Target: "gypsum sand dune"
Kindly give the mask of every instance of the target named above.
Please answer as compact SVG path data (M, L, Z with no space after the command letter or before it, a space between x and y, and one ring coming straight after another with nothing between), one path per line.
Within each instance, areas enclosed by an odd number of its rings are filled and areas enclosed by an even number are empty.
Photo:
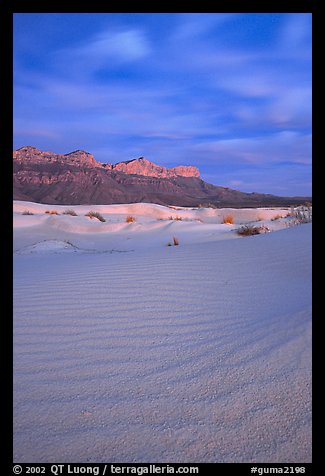
M310 371L311 361L310 322L311 314L310 265L311 259L310 224L273 233L234 240L184 244L177 247L138 248L133 253L111 254L46 254L16 255L14 259L14 458L17 462L212 462L307 462L311 460Z
M141 203L137 204L89 206L85 205L71 207L77 216L71 216L64 213L70 208L63 206L53 208L48 206L29 202L14 201L14 251L21 253L27 252L33 248L33 253L45 248L44 241L53 242L53 248L57 248L55 241L62 241L62 247L68 248L67 243L73 246L74 250L95 251L110 251L114 249L122 251L130 251L135 249L153 247L161 247L173 241L173 236L177 235L182 244L199 243L234 238L239 238L235 230L244 224L252 224L258 226L264 226L271 231L285 228L289 225L291 219L287 217L288 209L269 208L253 209L197 209L174 207L166 207L158 205ZM90 210L102 215L104 222L85 216ZM224 218L229 216L233 218L235 224L222 224ZM135 220L132 224L126 222L127 216ZM46 212L52 212L59 213L51 215ZM26 211L32 215L23 215ZM50 242L47 246L50 252Z

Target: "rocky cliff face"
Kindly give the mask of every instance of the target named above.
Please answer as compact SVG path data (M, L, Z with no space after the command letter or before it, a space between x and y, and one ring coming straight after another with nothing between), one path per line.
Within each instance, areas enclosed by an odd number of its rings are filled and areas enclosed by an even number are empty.
M112 164L105 164L96 161L93 155L80 149L67 154L59 154L43 151L31 146L26 146L13 152L13 198L19 200L25 200L49 204L73 205L80 204L104 204L146 202L166 205L189 206L207 205L211 204L222 207L231 206L236 207L281 206L302 203L304 197L293 198L277 197L270 195L247 193L216 186L207 183L202 180L198 168L191 166L180 166L169 168L157 165L142 157L138 159Z
M64 160L68 161L70 163L78 165L83 165L96 167L97 166L101 166L101 164L96 161L93 155L87 152L80 150L76 150L63 156Z
M55 153L42 151L32 146L25 146L13 152L13 159L17 161L31 162L38 163L59 161L60 155Z
M187 177L200 177L199 170L193 166L179 166L172 168L168 168L154 164L143 157L128 161L120 162L116 164L105 164L96 161L93 155L82 150L78 150L65 154L58 154L51 152L44 152L32 146L25 146L13 152L13 158L17 161L26 161L36 163L60 163L63 165L72 165L86 167L105 168L103 169L118 171L127 174L137 175L160 178L168 178L180 176Z
M114 169L122 172L128 174L132 174L146 176L150 176L160 178L170 178L179 176L188 177L195 177L199 178L200 176L199 170L193 166L179 166L172 168L168 168L154 164L143 157L139 157L141 158L125 162L121 162L113 166Z

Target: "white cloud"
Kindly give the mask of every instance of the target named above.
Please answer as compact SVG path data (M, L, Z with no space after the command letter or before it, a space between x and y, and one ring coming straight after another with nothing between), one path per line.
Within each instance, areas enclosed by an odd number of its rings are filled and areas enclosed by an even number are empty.
M297 86L295 87L289 88L280 95L272 104L269 109L270 119L275 123L281 125L290 124L311 126L312 98L312 93L310 87L301 87Z
M272 78L267 75L255 72L248 73L243 71L239 71L236 75L226 75L218 81L218 86L224 89L242 96L255 98L269 96L274 94L275 89L272 83Z
M311 38L311 14L302 13L292 14L286 15L286 20L280 32L279 39L279 48L285 48L289 50L294 49L298 49L302 47L306 47L310 42Z
M209 162L217 164L221 162L226 163L232 161L243 163L248 163L257 165L262 164L279 163L283 162L292 163L298 163L304 165L311 165L311 134L303 134L291 131L283 131L265 136L240 138L236 139L225 139L217 141L207 141L196 144L193 148L204 157L209 158Z
M47 125L42 125L34 121L29 121L26 125L26 121L18 120L14 120L14 127L16 137L21 137L29 136L34 139L35 138L44 138L50 140L61 138L62 136L55 131L55 126Z
M117 67L123 64L135 62L143 59L150 55L152 51L151 46L144 32L139 29L123 29L118 30L106 30L90 38L82 45L61 49L56 51L53 56L53 66L64 70L66 76L87 76L99 69L106 68Z
M114 32L108 31L102 32L92 40L85 46L76 51L76 53L90 59L94 57L103 61L105 61L113 57L116 59L123 61L132 61L140 59L150 54L151 49L150 49L148 41L143 32L139 30L130 29L112 33Z
M228 21L232 20L235 14L227 13L199 13L201 14L190 13L178 14L178 25L172 37L172 40L179 41L191 39L203 36L211 31L216 29Z

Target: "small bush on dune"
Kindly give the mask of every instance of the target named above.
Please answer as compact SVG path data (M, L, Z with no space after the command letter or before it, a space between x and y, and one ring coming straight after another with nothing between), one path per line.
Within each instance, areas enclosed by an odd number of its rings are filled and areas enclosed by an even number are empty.
M103 216L99 213L94 211L90 211L84 215L92 219L93 218L97 218L99 221L104 222L106 221Z
M290 216L294 218L294 224L300 224L311 223L312 221L312 206L309 204L305 204L307 205L303 205L293 208L290 212Z
M228 215L223 216L222 223L225 224L234 224L234 219L233 215L228 214Z
M281 219L282 217L282 215L278 214L276 215L270 219L272 220L270 221L275 221Z
M178 246L179 244L179 240L175 237L173 237L173 242L174 246Z
M22 213L22 215L34 215L34 213L33 213L28 210L24 210Z
M46 214L55 215L59 215L59 212L56 210L46 210L45 212Z
M180 245L179 244L179 241L177 237L173 237L173 242L168 241L170 242L167 243L167 247L168 245L169 247L173 245L176 246Z
M237 234L241 236L250 236L260 234L262 231L262 227L259 227L246 225L244 226L243 226L237 230Z
M77 213L72 209L68 209L64 211L63 214L67 215L76 216L77 216Z
M126 223L132 223L136 221L135 217L134 217L130 215L129 214L126 218Z

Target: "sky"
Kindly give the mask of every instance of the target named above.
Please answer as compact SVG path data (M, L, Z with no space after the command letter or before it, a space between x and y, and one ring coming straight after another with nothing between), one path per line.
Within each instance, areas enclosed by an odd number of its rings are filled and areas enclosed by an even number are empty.
M29 145L62 154L78 149L92 153L99 162L114 163L143 156L152 162L169 167L180 165L196 165L204 181L247 192L257 192L291 196L311 196L311 123L311 76L312 56L311 45L312 15L308 13L23 13L15 13L14 21L14 149Z

